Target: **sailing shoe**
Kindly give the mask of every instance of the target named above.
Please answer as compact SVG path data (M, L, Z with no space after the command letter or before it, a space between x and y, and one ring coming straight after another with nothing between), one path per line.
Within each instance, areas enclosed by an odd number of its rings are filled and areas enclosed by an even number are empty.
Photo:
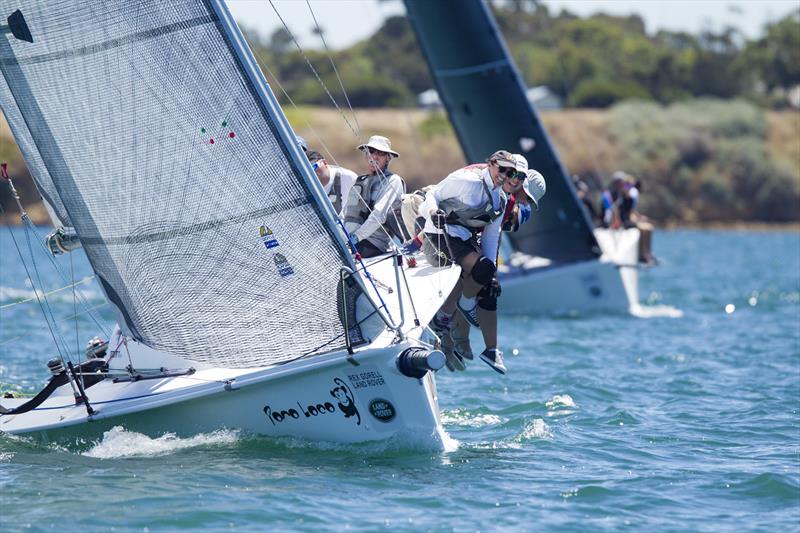
M437 336L442 337L450 333L451 326L453 317L439 310L430 322L430 328Z
M449 334L444 334L441 338L440 348L445 355L445 364L449 371L453 372L457 370L462 371L466 369L462 358L459 357L454 351L454 342L452 336Z
M477 314L477 307L475 299L471 298L467 299L468 298L461 297L458 302L458 309L462 315L466 318L470 325L479 329L480 329L480 325Z
M495 348L487 348L480 354L480 358L496 371L501 374L505 375L507 370L504 364L502 356L502 352Z
M450 336L452 340L454 353L455 353L463 359L473 360L474 358L469 339L470 325L464 316L460 314L454 315Z

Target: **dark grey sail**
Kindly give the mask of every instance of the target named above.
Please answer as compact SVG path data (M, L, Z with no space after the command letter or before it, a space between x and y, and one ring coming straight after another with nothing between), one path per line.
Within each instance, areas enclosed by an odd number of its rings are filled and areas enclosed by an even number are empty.
M341 267L353 266L318 183L232 19L220 0L155 0L53 1L21 0L7 5L8 26L0 39L0 69L5 83L0 88L0 102L33 173L50 181L41 187L56 197L77 232L97 277L118 313L123 332L144 344L187 359L236 368L259 366L345 348L345 331L338 312L337 298Z
M510 237L516 249L528 254L548 258L555 262L568 262L595 259L601 254L593 233L593 227L579 202L570 178L560 161L535 110L526 98L524 83L508 51L495 21L483 0L405 0L408 15L468 162L481 162L499 148L522 154L528 159L530 166L541 172L547 183L547 193L533 219Z

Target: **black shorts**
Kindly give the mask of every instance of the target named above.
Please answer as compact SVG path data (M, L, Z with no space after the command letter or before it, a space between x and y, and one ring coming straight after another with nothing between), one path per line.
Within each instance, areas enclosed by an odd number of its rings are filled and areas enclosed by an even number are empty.
M425 233L425 241L424 239L422 250L428 262L432 266L443 267L454 263L461 266L464 258L472 252L481 253L481 249L478 244L476 235L466 241L453 236L433 233Z

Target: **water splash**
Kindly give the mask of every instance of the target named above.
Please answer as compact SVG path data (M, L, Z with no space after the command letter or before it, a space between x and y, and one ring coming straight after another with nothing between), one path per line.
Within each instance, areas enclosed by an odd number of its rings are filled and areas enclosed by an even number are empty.
M492 425L501 424L507 420L493 414L472 414L469 410L463 409L456 409L451 411L443 411L441 416L443 424L475 428Z
M209 446L232 445L241 439L238 431L220 430L205 434L201 434L186 438L180 438L173 434L166 434L156 438L152 438L140 433L125 430L122 426L116 426L104 433L102 439L82 455L95 458L104 459L164 455L191 448Z
M562 395L555 395L549 400L545 404L548 409L558 409L562 407L577 407L574 401L570 395L566 394Z
M516 441L521 442L534 439L551 439L553 436L552 432L543 419L537 418L525 424L522 431L515 439Z

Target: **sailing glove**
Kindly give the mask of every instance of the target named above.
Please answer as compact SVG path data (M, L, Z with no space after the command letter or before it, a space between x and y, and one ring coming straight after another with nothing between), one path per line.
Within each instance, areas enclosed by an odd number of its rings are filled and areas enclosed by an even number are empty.
M444 229L446 222L446 213L441 210L437 210L431 217L432 222L434 226L438 229Z
M519 204L518 209L518 226L520 226L530 219L532 210L529 204Z
M412 255L419 251L423 242L418 237L414 237L413 239L405 243L402 248L402 253L405 255Z

